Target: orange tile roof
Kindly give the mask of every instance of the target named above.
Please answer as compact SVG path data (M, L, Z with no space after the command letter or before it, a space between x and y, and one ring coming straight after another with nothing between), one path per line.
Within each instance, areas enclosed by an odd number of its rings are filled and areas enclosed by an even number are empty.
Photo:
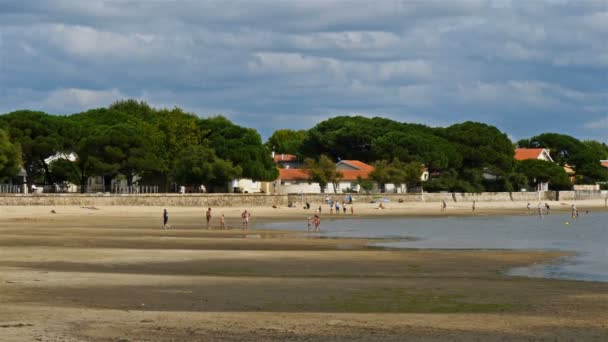
M359 176L363 179L368 179L369 177L369 173L372 171L362 170L342 170L338 171L341 172L343 176L340 180L349 181L356 181Z
M516 148L515 150L515 154L514 158L517 160L537 159L544 149L540 148L529 149L527 148Z
M363 171L367 171L370 172L374 170L374 168L373 166L362 162L357 160L342 160L341 162L349 165Z
M608 168L608 160L604 160L600 161L601 165L606 168Z
M279 169L279 178L282 180L305 180L309 179L309 175L308 174L305 170L301 169Z
M303 169L297 169L279 169L279 178L282 180L308 180L309 176L307 172ZM343 175L341 180L348 181L355 181L359 176L363 179L369 179L369 173L372 171L362 170L338 170Z
M275 164L277 162L283 161L288 162L296 161L297 160L297 156L290 154L275 154L274 159Z

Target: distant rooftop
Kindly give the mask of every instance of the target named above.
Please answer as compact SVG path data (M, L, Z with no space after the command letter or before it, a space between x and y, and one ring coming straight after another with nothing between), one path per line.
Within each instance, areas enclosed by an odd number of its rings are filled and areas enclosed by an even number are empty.
M548 151L548 150L541 148L516 148L515 150L515 154L514 159L518 160L539 159L539 156L544 152L548 154L546 155L550 158Z
M280 162L292 162L297 161L297 156L290 154L275 154L274 159L274 161L275 163Z

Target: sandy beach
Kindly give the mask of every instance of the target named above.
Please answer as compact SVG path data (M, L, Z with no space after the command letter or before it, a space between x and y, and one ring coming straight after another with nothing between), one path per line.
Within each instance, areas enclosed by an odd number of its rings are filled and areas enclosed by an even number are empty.
M240 212L245 209L252 212L252 223L270 220L301 220L305 230L306 217L315 212L300 208L212 208L214 229L219 226L219 216L224 213L229 230L203 229L205 208L168 207L171 229L161 230L162 207L104 207L36 206L20 207L2 206L0 212L0 340L5 341L427 341L522 341L602 341L608 339L608 283L539 279L508 276L502 272L512 267L553 262L566 253L553 251L431 250L383 250L370 247L366 239L326 239L308 238L285 231L241 231ZM439 203L385 203L386 209L377 209L378 204L355 203L355 216L340 214L343 219L390 215L399 216L472 215L471 203L449 203L445 213L440 212ZM526 215L526 202L477 202L474 215ZM569 211L573 202L580 211L606 211L604 199L572 202L549 202L553 210ZM327 206L323 206L322 217L329 215Z

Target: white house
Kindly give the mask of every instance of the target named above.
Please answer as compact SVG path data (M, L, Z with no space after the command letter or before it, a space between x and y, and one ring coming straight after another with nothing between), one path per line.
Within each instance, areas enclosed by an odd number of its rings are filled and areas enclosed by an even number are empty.
M331 193L337 193L360 192L361 188L358 184L359 177L364 180L369 178L370 173L374 170L373 166L357 160L341 160L336 165L336 170L342 173L342 177L336 185L335 190L333 184L328 184L324 192ZM294 168L279 168L279 177L273 186L273 192L280 193L320 193L321 189L318 183L309 183L309 176L304 169ZM405 186L397 187L392 184L385 184L385 190L389 192L406 192ZM423 169L421 177L421 181L427 181L429 176L427 169ZM379 188L375 181L373 182L375 189Z
M547 161L554 162L550 155L549 149L539 148L515 148L515 154L514 158L517 160L521 160L534 159Z
M549 149L539 148L515 148L515 154L514 158L517 160L525 160L534 159L547 161L554 162L549 153ZM547 191L549 190L548 186L550 185L546 182L539 182L536 187L536 191Z

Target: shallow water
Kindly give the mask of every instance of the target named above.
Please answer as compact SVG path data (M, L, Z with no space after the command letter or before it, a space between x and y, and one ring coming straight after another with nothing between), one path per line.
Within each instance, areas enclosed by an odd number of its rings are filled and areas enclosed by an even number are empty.
M374 243L375 246L398 248L447 249L527 249L557 250L576 252L574 256L564 258L558 263L550 265L537 265L512 269L507 273L523 276L608 282L608 213L604 212L581 213L578 219L572 220L567 212L549 214L542 219L535 215L512 216L439 217L435 218L405 218L341 219L322 218L322 234L309 234L327 237L390 238L391 242ZM299 230L306 230L306 220L299 222L272 222L257 226L257 228Z

